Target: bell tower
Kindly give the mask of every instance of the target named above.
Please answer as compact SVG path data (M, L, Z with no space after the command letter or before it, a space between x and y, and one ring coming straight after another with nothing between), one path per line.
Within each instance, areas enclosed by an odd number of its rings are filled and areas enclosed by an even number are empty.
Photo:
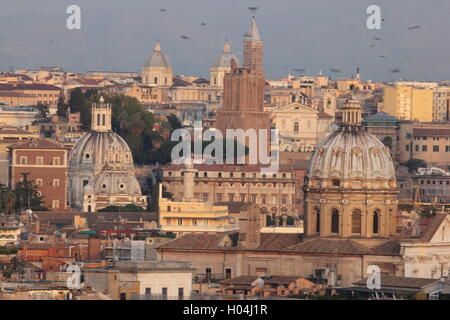
M112 111L110 103L105 103L103 96L101 96L98 103L93 103L92 107L91 128L92 131L101 132L111 132L111 121Z

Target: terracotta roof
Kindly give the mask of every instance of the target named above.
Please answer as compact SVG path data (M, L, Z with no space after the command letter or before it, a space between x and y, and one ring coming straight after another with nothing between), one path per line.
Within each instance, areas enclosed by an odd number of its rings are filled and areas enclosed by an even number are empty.
M284 251L304 253L327 254L347 254L352 255L373 254L373 251L369 248L352 240L348 239L325 239L316 238L312 239L308 239L304 242L288 247Z
M53 90L62 91L59 87L52 85L37 83L28 84L18 83L7 83L5 84L0 84L0 90L9 90L7 91L16 90Z
M10 126L0 126L0 134L27 134L27 135L31 134L31 132L24 130L18 127ZM0 94L1 96L1 92Z
M233 172L260 172L261 168L265 168L268 166L248 165L238 165L216 164L194 164L193 166L195 170L202 171L210 171ZM173 171L177 171L182 169L185 165L177 164L172 164L163 167L163 170L168 171L172 170ZM279 172L291 172L286 168L280 168Z
M280 250L293 245L298 244L302 241L299 234L286 234L266 233L262 233L261 236L261 243L257 250Z
M325 112L319 112L318 115L319 118L332 118L334 117Z
M264 281L265 284L274 284L283 285L292 283L296 281L297 280L303 278L300 276L274 276L269 279Z
M400 252L401 246L399 241L388 241L374 248L373 249L373 250L376 255L389 255L391 256L400 255Z
M218 282L219 284L234 285L251 285L255 280L259 278L258 276L249 276L243 275L245 276L241 276L229 279L222 280Z
M9 147L11 149L66 149L65 147L55 142L46 139L38 138L32 138L30 139L25 140L27 141L17 143Z
M450 128L413 128L413 135L416 136L450 136Z
M35 97L31 94L20 92L15 91L11 90L12 91L0 91L0 97L33 97Z
M433 218L430 224L426 230L421 236L421 240L425 242L429 242L447 216L447 214L445 213L437 213Z
M184 234L177 238L159 247L163 249L171 249L204 250L227 249L219 245L227 236L233 237L237 237L237 233L217 233L211 234L199 233L201 234L187 233L189 234Z
M437 279L422 278L402 277L388 276L381 274L381 287L384 288L388 287L403 288L407 288L420 289L426 286L441 280ZM359 285L367 286L367 278L359 281L354 284Z

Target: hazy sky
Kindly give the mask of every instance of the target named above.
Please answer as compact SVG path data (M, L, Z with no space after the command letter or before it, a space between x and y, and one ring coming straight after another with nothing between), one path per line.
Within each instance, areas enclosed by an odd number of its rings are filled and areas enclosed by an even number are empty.
M257 21L260 34L265 44L265 67L267 78L281 78L289 73L295 74L294 68L306 69L308 75L315 75L321 70L332 78L347 77L355 73L356 66L360 66L363 78L379 81L388 81L402 78L412 80L439 80L450 79L450 0L190 0L0 0L0 70L49 66L62 66L66 71L84 72L90 70L121 71L138 71L151 52L158 36L163 50L171 60L176 74L193 75L208 77L210 65L221 51L226 37L230 40L233 52L237 53L242 62L242 36L249 28L251 14L246 8L250 6L258 6ZM74 3L82 9L82 30L67 30L66 25L66 8ZM367 7L373 4L380 5L383 19L382 30L370 30L366 28ZM330 73L329 68L341 69L341 73ZM186 35L193 40L182 40L180 35ZM390 73L394 69L400 69L401 73ZM411 31L407 28L421 26ZM383 38L375 41L373 37ZM161 12L162 7L168 11Z

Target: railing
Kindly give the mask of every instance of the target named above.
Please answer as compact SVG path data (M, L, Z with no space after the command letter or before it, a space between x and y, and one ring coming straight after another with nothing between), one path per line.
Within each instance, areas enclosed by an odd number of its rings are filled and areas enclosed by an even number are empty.
M134 294L132 295L131 300L221 300L222 298L223 297L217 295L213 295L195 294L193 293L189 296L180 297L176 296L167 296L160 294L150 294L146 295Z

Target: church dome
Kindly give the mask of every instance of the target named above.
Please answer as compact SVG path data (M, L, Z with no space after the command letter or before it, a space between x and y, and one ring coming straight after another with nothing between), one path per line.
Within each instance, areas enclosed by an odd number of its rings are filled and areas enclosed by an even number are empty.
M168 58L161 50L161 48L159 42L155 45L153 52L147 60L144 65L144 67L169 68L171 68L171 64Z
M353 97L348 100L343 112L343 123L341 127L323 140L317 147L310 161L308 171L308 179L317 181L317 186L329 185L331 181L336 181L335 186L339 185L345 187L349 180L360 182L347 186L354 188L357 186L363 187L368 185L367 181L375 181L370 185L375 186L377 182L384 181L383 186L388 187L395 187L395 172L394 165L389 150L378 138L367 132L361 125L361 109L358 102Z
M103 132L91 131L78 140L71 152L70 159L71 167L77 167L85 165L94 167L100 169L107 163L110 162L109 157L111 157L110 150L114 149L118 149L123 153L122 162L125 167L133 167L133 162L131 150L125 140L117 134L113 132Z
M141 196L141 189L139 184L135 176L127 171L118 170L120 171L108 170L108 169L99 174L84 187L84 193L94 193L98 195L118 195L137 196Z
M218 56L214 62L211 67L214 68L230 68L231 66L231 59L235 59L238 64L239 60L235 54L231 53L231 49L229 44L227 41L224 46L223 52Z

